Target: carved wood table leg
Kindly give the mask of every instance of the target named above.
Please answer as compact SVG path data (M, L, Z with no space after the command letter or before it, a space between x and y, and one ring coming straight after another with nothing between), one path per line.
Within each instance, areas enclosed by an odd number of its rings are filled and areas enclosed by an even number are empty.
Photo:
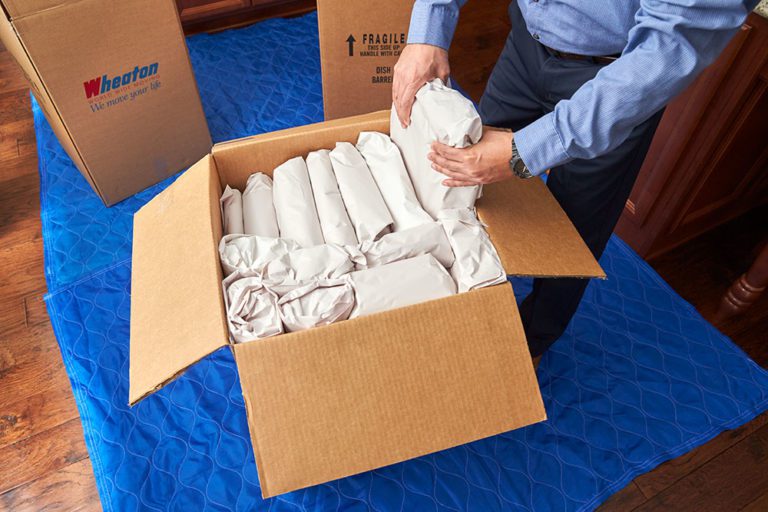
M731 286L722 298L718 311L715 317L715 322L718 323L741 313L755 302L767 288L768 284L768 243L766 243L760 251L756 259L747 272L739 277Z

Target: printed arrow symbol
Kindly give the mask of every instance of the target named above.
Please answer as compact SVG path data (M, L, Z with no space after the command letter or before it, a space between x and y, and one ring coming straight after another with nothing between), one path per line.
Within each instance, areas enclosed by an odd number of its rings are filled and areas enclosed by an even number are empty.
M354 43L356 40L351 33L348 38L345 40L348 42L349 48L349 55L350 57L354 55Z

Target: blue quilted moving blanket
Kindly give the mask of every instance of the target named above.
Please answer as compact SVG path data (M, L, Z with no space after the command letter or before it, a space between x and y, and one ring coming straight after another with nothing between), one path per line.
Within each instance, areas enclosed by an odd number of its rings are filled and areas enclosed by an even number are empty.
M162 390L130 409L127 405L132 214L174 179L169 179L107 210L93 193L63 151L38 108L34 105L40 172L43 231L48 289L47 306L77 401L103 507L109 511L152 510L325 510L429 511L434 510L591 510L638 475L711 439L721 431L741 425L768 408L768 375L702 318L617 237L612 239L601 261L609 279L591 282L580 308L564 336L544 358L538 372L549 421L395 465L262 501L238 378L230 350L216 352ZM267 21L247 28L187 39L213 139L219 141L322 120L322 110L316 14L294 19ZM531 283L515 279L515 289L522 297Z

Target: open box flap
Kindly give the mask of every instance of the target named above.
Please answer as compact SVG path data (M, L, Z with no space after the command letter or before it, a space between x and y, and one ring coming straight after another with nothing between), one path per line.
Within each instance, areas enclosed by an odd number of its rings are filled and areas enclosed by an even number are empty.
M218 177L212 158L208 155L194 165L175 182L136 213L134 221L131 309L129 400L132 404L166 384L195 362L228 343L226 319L221 288L222 273L218 258L217 247L222 234L219 198L221 191Z
M511 286L504 284L301 332L233 346L238 367L263 497L268 497L406 460L544 420L545 412Z
M271 175L275 167L296 156L306 157L309 152L320 149L333 149L336 142L349 142L355 144L361 131L376 131L389 134L389 125L390 111L386 110L330 121L302 126L258 135L215 144L212 153L221 173L222 185L227 184L242 191L250 174L257 171Z
M549 277L606 277L604 272L556 200L541 179L511 179L484 186L483 197L476 204L479 217L483 221L507 273L511 275Z

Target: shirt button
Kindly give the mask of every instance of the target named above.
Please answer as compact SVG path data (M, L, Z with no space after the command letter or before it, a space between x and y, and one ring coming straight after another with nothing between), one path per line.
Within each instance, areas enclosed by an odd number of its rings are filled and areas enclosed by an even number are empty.
M538 0L532 0L534 4L535 3L538 3L540 1Z
M535 33L531 35L533 36L532 37L536 40L540 40L540 38L539 34Z

